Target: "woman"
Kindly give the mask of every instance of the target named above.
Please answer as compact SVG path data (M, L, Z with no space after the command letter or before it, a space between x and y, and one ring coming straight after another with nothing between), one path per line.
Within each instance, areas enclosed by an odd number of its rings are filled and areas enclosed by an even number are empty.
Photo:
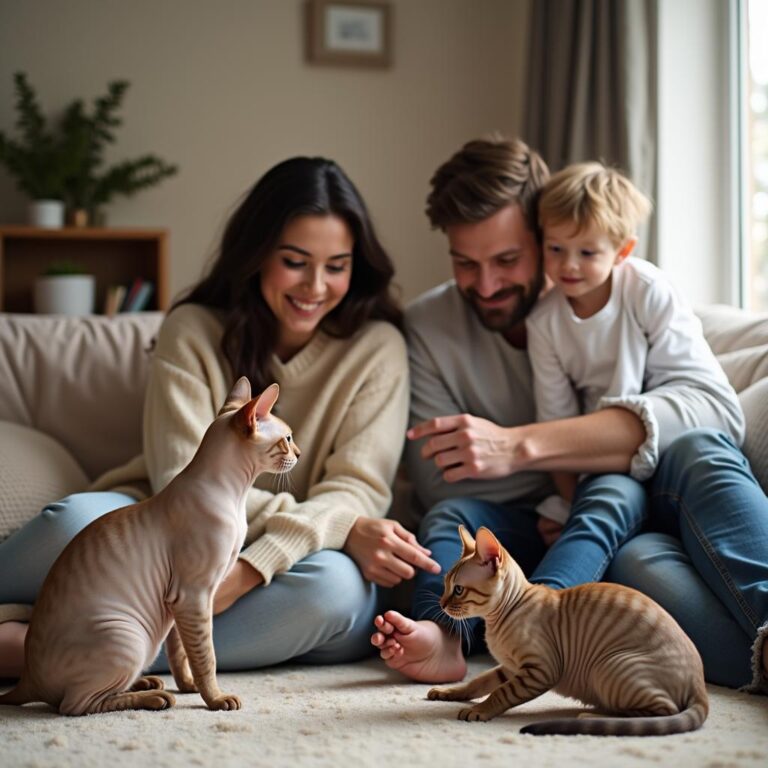
M144 417L144 455L96 480L91 493L75 495L49 507L0 547L0 603L32 602L54 559L76 532L100 515L164 487L188 463L235 379L246 374L257 393L273 380L281 385L277 413L292 427L303 456L283 491L274 492L272 475L259 476L247 499L248 534L241 555L214 598L214 640L219 670L256 668L288 660L337 663L368 654L368 628L376 611L376 585L391 586L414 575L414 567L437 568L413 537L394 521L382 519L391 504L390 488L401 452L408 407L407 355L400 332L401 312L388 293L394 267L376 237L365 206L355 187L335 163L321 158L293 158L274 167L259 180L229 220L217 257L208 275L172 308L158 335L147 388ZM9 622L0 626L6 666L0 676L19 674L25 625ZM35 560L35 573L19 578L30 558ZM168 670L163 654L154 665L154 671Z

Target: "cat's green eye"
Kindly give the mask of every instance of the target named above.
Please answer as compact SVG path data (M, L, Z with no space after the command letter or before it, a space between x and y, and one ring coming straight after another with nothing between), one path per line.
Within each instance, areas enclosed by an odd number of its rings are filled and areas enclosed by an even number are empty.
M461 596L465 588L461 585L455 585L453 592L454 596Z

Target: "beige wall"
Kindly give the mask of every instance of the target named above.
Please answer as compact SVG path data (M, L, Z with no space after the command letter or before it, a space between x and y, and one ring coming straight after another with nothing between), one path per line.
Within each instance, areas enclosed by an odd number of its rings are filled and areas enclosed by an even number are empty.
M111 161L151 150L181 167L180 175L132 199L118 198L107 210L112 225L168 227L171 233L171 286L174 293L197 279L235 202L260 174L277 161L296 154L322 154L336 159L359 186L373 214L381 239L394 257L406 300L448 276L448 262L442 235L430 232L422 209L433 169L465 140L493 129L514 133L520 125L528 0L394 0L394 67L385 71L309 66L303 62L301 0L66 0L0 0L0 130L12 129L12 72L25 70L47 110L59 110L72 98L101 96L109 79L124 78L132 82L123 109L124 122ZM0 223L24 222L26 202L0 170Z

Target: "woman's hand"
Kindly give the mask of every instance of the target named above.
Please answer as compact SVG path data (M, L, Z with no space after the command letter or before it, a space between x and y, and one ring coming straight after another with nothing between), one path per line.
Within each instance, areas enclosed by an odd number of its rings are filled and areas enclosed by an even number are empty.
M357 564L365 578L383 587L392 587L415 576L414 566L436 574L441 570L440 565L429 557L431 552L419 544L415 536L394 520L369 518L362 516L357 518L348 536L343 549Z
M219 586L214 597L213 608L213 615L218 614L226 610L240 598L252 589L263 584L264 580L261 574L248 563L239 558Z

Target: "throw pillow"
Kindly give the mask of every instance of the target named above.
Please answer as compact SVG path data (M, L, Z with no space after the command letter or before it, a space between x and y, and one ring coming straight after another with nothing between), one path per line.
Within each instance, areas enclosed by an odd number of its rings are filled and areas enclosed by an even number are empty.
M68 452L50 436L29 427L9 422L0 421L0 541L6 538L40 511L42 507L71 493L85 490L88 484L87 476Z
M744 412L746 425L746 438L742 449L750 462L753 472L764 491L768 492L768 379L762 379L746 389L738 396Z

